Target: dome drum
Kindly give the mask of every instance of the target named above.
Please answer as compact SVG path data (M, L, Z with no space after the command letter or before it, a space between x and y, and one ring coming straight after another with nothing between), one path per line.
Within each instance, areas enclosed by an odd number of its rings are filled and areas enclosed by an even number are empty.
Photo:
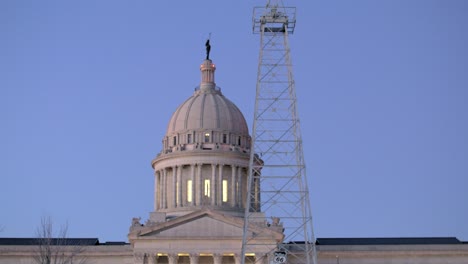
M163 139L163 149L159 155L162 155L180 151L203 150L210 150L233 151L247 153L250 151L250 146L251 140L250 136L237 133L233 133L229 131L199 130L197 131L191 130L189 131L181 132L168 135Z
M224 164L211 160L208 155L206 160L196 163L174 164L171 166L163 166L169 165L170 161L166 164L162 163L155 166L155 178L157 183L155 193L155 212L161 212L168 213L168 216L175 216L185 214L203 208L209 208L235 215L242 215L245 207L244 202L246 198L248 161L244 160L235 164Z

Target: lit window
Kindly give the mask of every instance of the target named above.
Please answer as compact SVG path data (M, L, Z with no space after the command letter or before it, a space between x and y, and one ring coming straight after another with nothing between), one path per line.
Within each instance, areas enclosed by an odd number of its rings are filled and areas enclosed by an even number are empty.
M203 141L208 142L210 141L210 133L205 133L205 140Z
M191 143L192 139L191 135L192 136L193 135L189 134L187 136L187 143Z
M227 202L228 200L228 182L227 180L223 180L222 183L222 200L223 202Z
M192 202L192 180L188 180L187 183L187 202Z
M210 180L206 179L204 181L204 196L209 197L210 197Z

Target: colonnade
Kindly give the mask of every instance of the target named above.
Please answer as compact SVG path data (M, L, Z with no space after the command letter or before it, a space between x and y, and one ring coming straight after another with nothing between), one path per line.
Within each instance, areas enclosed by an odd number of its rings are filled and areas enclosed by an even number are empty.
M134 264L177 264L180 262L186 263L186 259L184 262L182 259L184 257L188 258L191 264L202 264L207 263L220 264L224 263L225 264L241 264L240 254L228 254L226 255L218 253L209 254L187 253L182 254L172 253L160 253L156 254L146 253L134 253ZM254 255L256 256L251 256L248 263L268 264L268 258L266 254L262 253L258 253Z
M247 176L246 173L247 168L236 165L214 164L209 164L197 163L195 164L177 165L160 169L155 171L155 197L154 206L155 210L171 209L192 206L212 205L215 206L224 206L244 208L243 202L245 197L246 187L245 181ZM225 170L227 166L231 168L229 173L229 169ZM211 171L207 171L211 166Z

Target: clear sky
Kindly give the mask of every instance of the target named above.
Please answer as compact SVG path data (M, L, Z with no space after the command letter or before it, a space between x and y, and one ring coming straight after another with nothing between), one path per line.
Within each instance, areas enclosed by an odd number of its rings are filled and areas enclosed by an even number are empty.
M144 222L153 206L153 174L150 163L161 149L161 141L171 114L193 91L200 81L199 66L205 55L204 42L211 31L211 57L217 66L216 81L227 97L238 105L250 125L252 121L259 47L259 36L252 34L251 18L253 6L264 5L266 1L136 1L102 0L65 1L3 0L0 4L0 214L1 237L32 237L42 216L49 215L58 226L68 221L70 237L97 237L102 241L125 241L132 218L141 216ZM311 196L316 237L455 236L468 242L468 1L462 0L341 0L291 1L285 3L297 7L297 27L290 40Z

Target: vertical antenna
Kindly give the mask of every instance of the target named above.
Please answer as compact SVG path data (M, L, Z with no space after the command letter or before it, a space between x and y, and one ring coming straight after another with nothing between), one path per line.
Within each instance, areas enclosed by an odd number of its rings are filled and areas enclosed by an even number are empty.
M253 32L260 35L260 51L259 56L252 138L252 150L250 154L248 185L243 235L241 258L243 264L247 262L280 263L292 262L299 263L317 263L316 253L308 186L302 146L302 140L299 119L296 106L296 95L288 39L289 35L294 32L296 20L296 8L280 6L277 1L268 1L267 7L255 7L253 15ZM252 232L252 226L258 226L263 220L269 228L276 226L283 235L282 239L276 240L272 239L268 241L259 239L269 235Z

